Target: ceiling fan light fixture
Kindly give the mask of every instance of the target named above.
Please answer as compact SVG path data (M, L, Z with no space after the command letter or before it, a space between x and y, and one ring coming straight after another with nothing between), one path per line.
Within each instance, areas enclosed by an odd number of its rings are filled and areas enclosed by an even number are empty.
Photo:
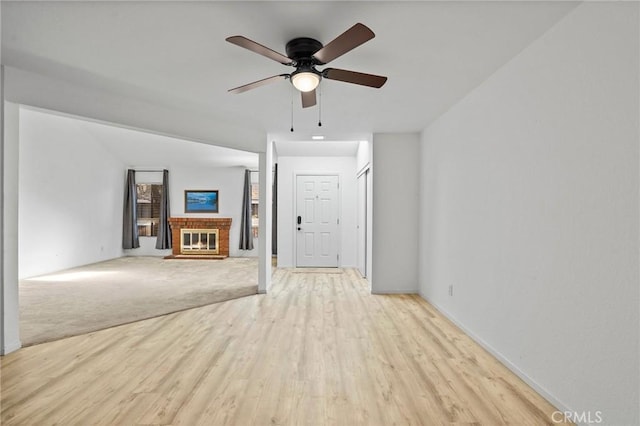
M320 75L314 72L310 71L302 71L291 74L291 81L296 89L302 92L310 92L316 89L320 82Z

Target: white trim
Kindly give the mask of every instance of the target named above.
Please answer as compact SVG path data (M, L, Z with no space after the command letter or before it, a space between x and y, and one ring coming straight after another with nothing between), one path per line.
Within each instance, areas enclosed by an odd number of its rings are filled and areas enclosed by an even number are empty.
M356 178L359 178L364 174L370 170L370 164L368 161L356 174Z
M565 412L574 412L574 411L552 394L545 388L530 377L512 362L507 358L459 321L445 309L432 301L419 292L418 295L426 301L450 321L463 331L469 337L486 350L506 367L515 374L560 411Z
M415 295L419 295L421 296L418 291L414 288L410 288L412 289L396 289L377 291L371 291L371 294L378 295L389 295L400 294Z
M10 342L6 342L4 347L0 353L0 355L6 355L12 352L16 351L22 347L21 341L14 341Z

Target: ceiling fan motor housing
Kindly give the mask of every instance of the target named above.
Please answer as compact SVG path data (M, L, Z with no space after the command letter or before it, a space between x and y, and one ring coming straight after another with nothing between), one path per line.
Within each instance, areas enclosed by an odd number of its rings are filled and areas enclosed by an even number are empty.
M296 62L296 66L301 65L306 62L310 65L316 65L321 64L311 56L323 47L322 43L314 39L305 37L301 37L293 39L286 44L286 53L288 57Z

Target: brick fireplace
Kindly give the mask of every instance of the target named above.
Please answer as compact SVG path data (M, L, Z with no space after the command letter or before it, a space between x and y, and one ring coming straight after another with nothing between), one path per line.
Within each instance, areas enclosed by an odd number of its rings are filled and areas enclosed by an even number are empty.
M232 218L205 218L183 217L170 217L169 222L172 233L172 256L168 257L177 258L184 257L195 258L199 257L208 258L225 258L229 256L229 232ZM207 252L207 250L198 251L188 250L183 250L182 239L185 230L193 230L195 234L204 234L203 230L217 230L217 240L214 251ZM211 245L211 242L207 240L206 244ZM208 234L209 240L212 234Z

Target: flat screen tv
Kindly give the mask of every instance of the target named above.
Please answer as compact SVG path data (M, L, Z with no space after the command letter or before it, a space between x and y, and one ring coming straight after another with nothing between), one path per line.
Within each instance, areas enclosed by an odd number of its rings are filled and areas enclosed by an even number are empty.
M219 205L218 190L185 190L185 213L218 213Z

